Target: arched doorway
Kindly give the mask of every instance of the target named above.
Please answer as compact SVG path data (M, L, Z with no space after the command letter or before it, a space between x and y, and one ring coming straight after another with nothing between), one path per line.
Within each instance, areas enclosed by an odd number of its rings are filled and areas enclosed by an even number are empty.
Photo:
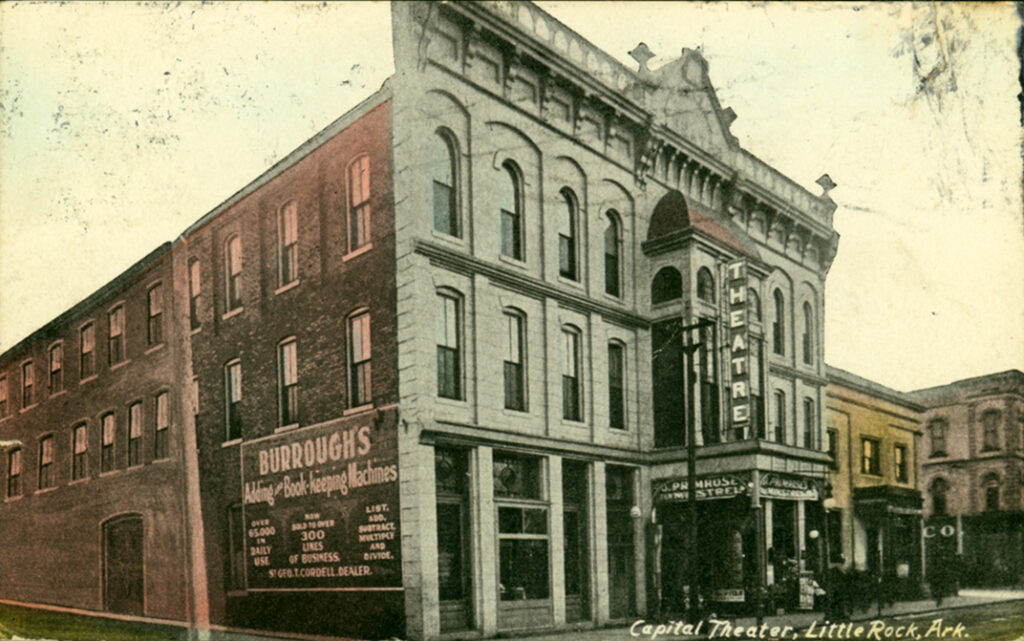
M141 515L123 515L103 523L103 587L104 609L110 612L138 615L143 613L144 574L143 567L143 521Z

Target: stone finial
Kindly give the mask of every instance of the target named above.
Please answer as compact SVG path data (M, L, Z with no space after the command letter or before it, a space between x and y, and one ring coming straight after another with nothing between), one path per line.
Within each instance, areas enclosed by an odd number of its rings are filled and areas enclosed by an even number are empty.
M823 191L822 196L827 196L830 191L838 185L833 181L829 175L826 173L820 177L816 180L816 184L822 187Z
M638 73L648 73L649 71L647 64L649 60L655 56L655 55L644 42L640 42L635 48L628 53L631 57L639 63Z

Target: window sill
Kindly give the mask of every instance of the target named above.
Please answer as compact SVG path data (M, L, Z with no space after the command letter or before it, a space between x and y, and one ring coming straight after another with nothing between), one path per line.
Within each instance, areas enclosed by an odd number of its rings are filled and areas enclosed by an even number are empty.
M457 399L439 396L435 396L435 401L443 405L447 405L451 407L460 408L464 409L468 407L468 402L464 399Z
M530 415L528 408L521 409L517 409L513 408L503 407L501 411L504 415L515 418L521 418L526 417Z
M19 409L19 413L24 413L38 406L40 404L38 403L34 403L27 406Z
M342 416L349 416L364 413L370 411L374 409L374 405L371 403L343 410Z
M602 296L605 300L618 305L624 305L626 302L623 296L610 294L606 291L602 291Z
M467 246L464 237L444 233L431 228L432 237L441 241L463 249Z
M499 261L503 262L518 269L524 270L524 271L528 269L527 263L524 260L515 258L499 253L498 256Z
M199 327L192 328L190 331L190 336L194 336L198 334L202 331L202 326L197 326Z
M150 465L165 464L169 464L172 460L170 456L165 457L157 459L153 459L150 463Z
M346 262L359 256L369 251L373 248L373 242L369 242L355 249L350 251L342 256L342 261Z
M301 282L297 279L280 286L273 291L274 295L278 295L294 288L298 286Z
M79 383L80 385L94 380L98 378L98 374L93 374L89 376L84 378L80 378Z
M562 418L561 421L562 426L577 429L583 429L587 428L587 423L582 420L578 420Z
M228 590L225 592L225 596L231 598L239 598L248 596L248 593L244 590L236 590Z
M221 445L222 448L226 448L238 445L242 442L242 438L237 438L222 442Z
M4 503L9 503L14 502L23 498L23 494L18 494L20 495L5 497L4 499Z
M946 452L936 452L929 455L930 460L931 459L944 458L949 456Z
M564 285L571 287L575 289L583 290L584 288L583 284L580 280L570 277L566 276L563 274L559 273L557 277L558 282Z
M52 399L52 398L56 398L61 396L67 393L67 389L61 389L60 391L53 393L51 393L49 397Z
M112 365L109 368L110 371L114 371L123 367L131 363L131 359L126 359Z
M144 354L148 355L160 350L164 348L165 343L160 343L152 346L145 351Z
M297 422L275 428L274 433L281 433L291 431L296 429L299 427L299 423ZM224 445L228 445L227 441Z
M240 306L224 313L221 318L222 320L226 320L240 314L244 311L244 307Z
M4 422L10 419L11 419L12 415L6 415L1 417L0 418L0 423Z
M101 478L113 476L118 474L123 470L119 469L107 470L109 471L100 472L99 477Z
M52 492L57 489L57 486L51 486L49 487L43 488L35 490L34 493L36 495L44 494Z
M69 481L68 486L80 485L87 482L90 478L89 476L85 476L78 479L76 479Z

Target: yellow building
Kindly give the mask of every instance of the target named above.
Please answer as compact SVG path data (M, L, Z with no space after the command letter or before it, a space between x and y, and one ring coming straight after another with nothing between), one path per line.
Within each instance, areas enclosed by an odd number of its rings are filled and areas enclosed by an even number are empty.
M917 463L922 407L904 394L829 365L827 369L826 445L833 460L830 472L831 497L825 503L827 514L825 532L822 537L830 565L841 565L847 569L866 572L875 577L897 577L904 595L919 589L922 572L921 551L922 498L918 488Z

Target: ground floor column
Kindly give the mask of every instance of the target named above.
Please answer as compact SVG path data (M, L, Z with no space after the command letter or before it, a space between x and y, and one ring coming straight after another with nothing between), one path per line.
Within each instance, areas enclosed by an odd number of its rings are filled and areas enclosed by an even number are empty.
M476 506L472 518L476 525L472 558L474 573L476 625L485 636L493 635L497 630L497 596L498 595L496 561L498 557L493 486L493 451L491 447L479 446L473 452L472 468L473 474L472 499L471 504Z
M551 594L554 625L560 625L566 622L565 575L563 476L562 457L553 455L548 457L548 477L550 512L550 560Z

